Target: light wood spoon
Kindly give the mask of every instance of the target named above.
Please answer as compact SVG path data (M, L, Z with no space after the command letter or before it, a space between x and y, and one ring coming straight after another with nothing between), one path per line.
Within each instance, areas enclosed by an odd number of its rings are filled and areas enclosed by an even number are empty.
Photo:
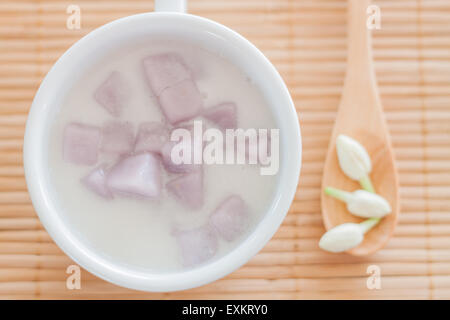
M366 25L367 14L366 10L370 4L370 0L348 0L348 45L346 77L338 113L331 138L325 163L322 184L321 206L324 223L327 230L331 228L346 222L360 222L364 220L354 216L348 212L344 203L323 193L324 188L328 186L350 191L362 188L358 183L345 176L340 168L336 152L336 139L339 134L345 134L360 142L367 149L372 161L372 171L370 175L374 186L377 193L385 198L391 204L392 212L381 220L379 224L365 234L365 240L358 246L348 251L349 254L361 256L372 254L386 244L393 232L397 221L399 210L399 192L398 177L395 165L391 142L379 95L372 58L371 35Z

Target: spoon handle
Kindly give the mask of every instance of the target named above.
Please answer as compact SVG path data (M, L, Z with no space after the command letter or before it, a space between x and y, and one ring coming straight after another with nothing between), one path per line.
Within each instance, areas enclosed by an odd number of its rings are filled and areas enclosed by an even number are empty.
M362 72L369 72L373 70L372 65L372 51L371 34L369 29L367 26L367 9L371 2L370 0L348 0L348 53L347 51L348 61L352 61L351 65L347 66L347 75L356 76L361 75Z
M367 10L371 2L370 0L348 0L348 38L347 65L345 81L341 102L340 111L345 111L345 117L352 115L356 118L367 119L367 112L374 113L373 116L381 116L382 108L378 90L373 61L372 50L371 31L367 25L367 21L368 17Z

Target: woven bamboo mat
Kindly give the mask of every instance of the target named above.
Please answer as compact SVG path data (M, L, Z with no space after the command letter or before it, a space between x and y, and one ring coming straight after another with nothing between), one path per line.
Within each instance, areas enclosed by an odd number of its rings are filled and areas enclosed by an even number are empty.
M152 0L65 1L55 0L1 0L0 5L0 298L160 298L167 299L190 298L267 298L304 299L327 298L345 299L366 298L386 298L450 299L450 0L376 0L382 11L382 28L373 32L375 64L383 103L394 145L400 177L402 200L400 222L393 237L386 248L367 258L328 254L318 249L317 242L324 229L321 221L319 199L321 174L327 146L342 89L346 54L346 2L342 0L189 0L190 12L218 21L236 30L253 42L271 59L283 76L295 101L302 127L304 155L299 189L286 220L269 244L246 265L224 279L203 287L187 291L164 294L151 294L127 290L107 283L83 271L81 290L66 290L66 268L73 263L51 240L40 223L30 203L23 174L21 149L25 122L32 99L43 77L57 58L79 38L95 28L120 17L153 10ZM70 3L81 7L81 30L66 29L67 8ZM377 265L381 272L381 290L367 289L367 267Z

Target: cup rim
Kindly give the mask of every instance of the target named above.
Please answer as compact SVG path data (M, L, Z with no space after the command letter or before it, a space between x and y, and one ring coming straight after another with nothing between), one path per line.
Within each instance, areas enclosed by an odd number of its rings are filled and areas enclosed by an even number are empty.
M231 29L211 20L190 14L173 12L148 12L134 15L115 20L92 31L72 45L56 62L43 80L35 96L27 119L23 150L23 157L26 182L33 205L43 225L56 244L73 260L88 271L105 280L127 288L145 291L160 292L183 290L206 284L221 278L240 267L261 250L278 229L287 213L296 192L300 172L302 146L300 128L294 104L287 88L279 73L266 57L249 41ZM74 235L70 232L71 228L60 218L56 209L48 197L43 169L44 163L34 156L40 152L42 145L46 143L43 138L46 116L44 111L48 108L47 97L54 89L51 85L57 80L58 74L70 60L73 54L85 47L96 38L129 24L140 25L151 20L179 21L188 24L198 24L238 45L263 63L269 77L277 84L279 93L285 102L283 127L288 127L291 141L289 145L287 168L282 169L290 172L277 184L283 186L283 192L277 190L272 208L268 208L266 214L245 240L223 257L193 269L170 273L153 273L131 270L103 258L88 248Z

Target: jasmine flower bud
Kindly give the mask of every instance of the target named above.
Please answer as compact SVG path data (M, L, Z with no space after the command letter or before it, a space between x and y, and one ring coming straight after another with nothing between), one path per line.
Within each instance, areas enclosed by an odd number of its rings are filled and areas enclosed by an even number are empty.
M341 134L337 138L336 143L336 147L339 164L343 172L350 178L360 182L364 189L368 191L375 192L370 181L369 174L372 168L370 157L364 147L357 141L345 135Z
M362 242L364 238L364 234L376 225L380 220L379 218L373 218L365 221L359 224L355 223L345 223L337 226L327 231L321 238L319 242L319 247L324 250L335 253L342 252L346 251L358 246Z
M346 203L348 211L357 216L365 218L381 218L390 213L391 212L391 208L388 202L382 197L376 194L363 190L358 190L351 193L337 189L328 187L324 190L326 194L338 199Z

